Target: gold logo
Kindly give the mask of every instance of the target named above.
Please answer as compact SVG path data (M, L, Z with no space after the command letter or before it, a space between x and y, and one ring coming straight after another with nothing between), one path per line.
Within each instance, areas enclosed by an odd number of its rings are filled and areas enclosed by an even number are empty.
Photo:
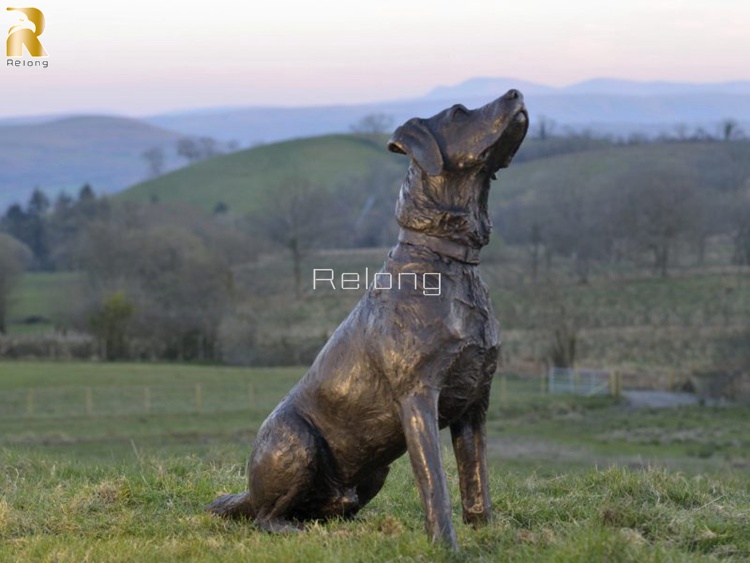
M8 7L6 11L19 12L26 16L19 18L19 23L10 28L6 44L6 57L23 57L23 46L25 46L29 54L33 57L43 57L48 56L39 39L45 28L45 18L43 14L40 10L31 7L19 8L14 8ZM29 24L33 25L34 30L30 28Z

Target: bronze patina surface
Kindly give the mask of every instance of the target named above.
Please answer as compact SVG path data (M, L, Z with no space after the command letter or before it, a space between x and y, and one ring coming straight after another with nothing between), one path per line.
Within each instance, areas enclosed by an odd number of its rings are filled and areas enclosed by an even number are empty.
M424 507L427 534L457 548L438 430L449 426L458 467L464 521L477 525L491 518L485 450L485 417L500 345L499 326L477 267L480 248L488 243L491 227L487 206L490 184L497 170L508 166L527 132L528 118L520 92L513 90L475 111L456 105L428 119L411 119L397 129L387 145L390 151L409 155L411 162L397 202L396 215L402 230L381 271L399 280L399 274L417 274L398 289L379 289L373 284L326 344L307 373L272 412L260 428L248 465L248 491L215 499L208 510L223 516L249 518L268 531L296 530L305 520L355 516L382 488L392 462L407 451ZM440 292L425 291L425 274L440 274Z

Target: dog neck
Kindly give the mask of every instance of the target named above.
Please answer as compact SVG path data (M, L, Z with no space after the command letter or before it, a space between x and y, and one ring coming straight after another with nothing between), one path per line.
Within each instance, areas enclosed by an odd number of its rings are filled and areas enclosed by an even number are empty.
M472 265L477 265L480 263L479 254L480 249L471 247L443 238L433 236L418 232L405 228L401 228L398 239L399 243L417 246L423 246L442 256L451 258L460 262Z
M471 263L478 263L479 249L488 243L492 225L488 214L487 203L490 185L490 179L486 170L446 172L436 176L430 176L412 163L402 184L396 208L397 223L407 232L411 231L432 238L444 240L443 253L436 249L437 253L446 254L445 250L452 247L456 251L446 255L453 257L457 253L464 256L463 250L458 247L465 247L471 250L472 260L461 260Z

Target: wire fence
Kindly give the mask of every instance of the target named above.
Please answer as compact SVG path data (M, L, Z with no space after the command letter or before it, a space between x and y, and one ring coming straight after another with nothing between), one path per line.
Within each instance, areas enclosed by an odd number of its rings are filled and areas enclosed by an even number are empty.
M270 388L262 383L244 382L223 383L202 382L194 383L117 386L68 386L15 389L0 391L0 420L23 419L168 415L178 415L257 410L270 413L287 390ZM505 374L498 374L492 390L492 403L504 408L513 402L526 401L541 394L609 395L619 396L622 390L622 378L619 372L572 368L551 368L542 378L524 377L509 377Z
M101 387L59 387L7 390L0 393L0 419L64 417L137 416L137 415L207 413L237 411L258 408L271 408L278 398L267 396L256 384L216 385L197 383L196 384Z
M551 393L563 393L588 396L603 395L619 396L622 391L622 376L617 372L592 369L551 367L547 374L547 390Z

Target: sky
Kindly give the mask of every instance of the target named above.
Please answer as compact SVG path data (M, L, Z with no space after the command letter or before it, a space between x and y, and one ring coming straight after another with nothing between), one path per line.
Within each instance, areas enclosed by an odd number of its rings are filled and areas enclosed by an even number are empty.
M153 0L52 2L45 0L16 3L8 0L0 6L34 5L46 15L46 28L39 38L47 52L48 67L7 67L0 70L0 117L79 112L103 112L137 116L191 108L246 105L305 106L360 103L422 96L438 85L452 85L477 76L509 77L558 87L597 77L688 82L718 82L750 79L750 2L744 0L630 0L509 1L371 0L365 3L348 0L276 0L227 3L160 2ZM0 34L18 22L20 14L0 8Z

